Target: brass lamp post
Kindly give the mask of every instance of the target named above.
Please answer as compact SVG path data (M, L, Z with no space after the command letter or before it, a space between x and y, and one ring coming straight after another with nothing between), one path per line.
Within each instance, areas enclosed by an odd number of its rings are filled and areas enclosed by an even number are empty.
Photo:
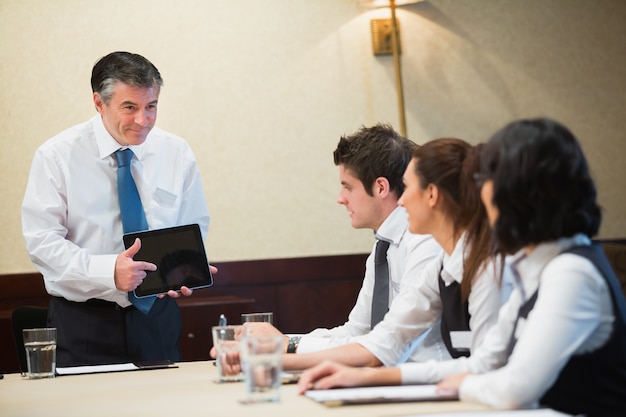
M382 26L386 22L372 20L372 37L375 55L388 54L390 50L393 57L399 119L399 125L400 133L406 137L406 126L405 109L400 59L400 43L398 29L398 22L396 16L396 6L419 2L420 0L358 0L359 5L374 7L389 7L391 12L390 25L389 30L385 30ZM389 42L385 42L388 38Z

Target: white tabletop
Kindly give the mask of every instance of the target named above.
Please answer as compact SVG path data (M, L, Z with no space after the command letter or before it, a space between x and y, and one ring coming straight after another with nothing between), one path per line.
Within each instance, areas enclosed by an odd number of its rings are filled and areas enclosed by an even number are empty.
M295 385L282 385L281 403L271 403L247 405L239 403L245 396L244 382L226 383L215 383L217 369L210 361L178 363L179 368L169 369L61 376L52 379L30 380L18 374L5 375L0 382L0 415L4 417L25 416L62 416L66 417L79 416L181 416L187 417L200 416L265 417L289 416L300 417L325 415L332 416L396 416L458 411L486 410L484 406L454 401L365 405L358 405L329 408L297 394Z

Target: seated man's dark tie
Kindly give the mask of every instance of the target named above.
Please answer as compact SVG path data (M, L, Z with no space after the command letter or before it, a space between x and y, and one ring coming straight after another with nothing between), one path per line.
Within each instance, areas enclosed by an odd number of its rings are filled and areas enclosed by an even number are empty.
M120 209L124 233L148 230L148 225L136 185L131 174L130 165L133 155L132 149L119 149L115 154L118 165L117 174L118 190ZM128 294L129 301L139 310L147 315L157 297L147 297L137 298L131 290Z
M389 270L387 258L387 253L390 243L386 241L379 240L376 245L374 260L375 270L375 281L372 301L371 328L373 329L377 323L379 323L387 312L389 307Z

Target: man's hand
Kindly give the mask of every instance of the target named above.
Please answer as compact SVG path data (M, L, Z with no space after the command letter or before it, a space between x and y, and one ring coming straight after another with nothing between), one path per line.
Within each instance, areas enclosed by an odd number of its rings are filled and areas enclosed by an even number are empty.
M178 298L182 295L185 296L189 296L193 294L193 290L185 286L181 286L180 292L172 290L171 290L164 294L159 294L158 297L163 299L166 295L172 298ZM218 272L218 268L212 265L209 265L210 270L211 274L215 274Z
M284 340L283 343L283 352L287 352L289 341L289 337L280 332L278 329L271 324L267 322L247 322L243 324L243 328L240 335L250 335L252 336L263 337L282 336Z
M134 261L133 258L140 249L141 247L141 241L137 237L131 247L118 255L115 265L114 277L115 285L118 290L127 292L135 290L143 281L146 276L146 271L155 271L158 267L151 263L143 261Z
M225 341L224 344L224 349L221 354L216 356L216 361L219 361L219 365L221 368L223 376L224 375L230 376L237 375L242 372L240 352L238 350L230 348L230 349L226 346L233 344L239 344L239 341Z

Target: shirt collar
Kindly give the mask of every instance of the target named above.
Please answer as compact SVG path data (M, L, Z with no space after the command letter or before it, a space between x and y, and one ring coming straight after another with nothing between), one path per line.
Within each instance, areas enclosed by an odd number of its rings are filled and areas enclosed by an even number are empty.
M578 234L572 237L562 238L555 241L544 242L538 245L530 254L526 254L523 249L516 253L512 258L511 267L518 273L521 280L522 290L527 296L531 296L538 287L542 271L549 262L560 253L574 246L583 245L588 245L592 242L585 234ZM520 285L520 283L515 284Z
M399 244L402 238L407 231L408 227L408 216L405 209L398 205L384 221L375 234L376 239L387 241L395 245Z
M99 155L101 159L107 158L119 149L124 148L130 148L137 159L141 160L143 152L143 145L129 146L122 146L109 134L104 125L100 114L96 114L91 120L98 148Z
M465 255L464 252L466 244L466 232L464 232L456 244L451 255L448 255L444 250L443 261L443 270L441 274L442 279L448 284L452 283L454 281L461 283L464 269L463 267Z

